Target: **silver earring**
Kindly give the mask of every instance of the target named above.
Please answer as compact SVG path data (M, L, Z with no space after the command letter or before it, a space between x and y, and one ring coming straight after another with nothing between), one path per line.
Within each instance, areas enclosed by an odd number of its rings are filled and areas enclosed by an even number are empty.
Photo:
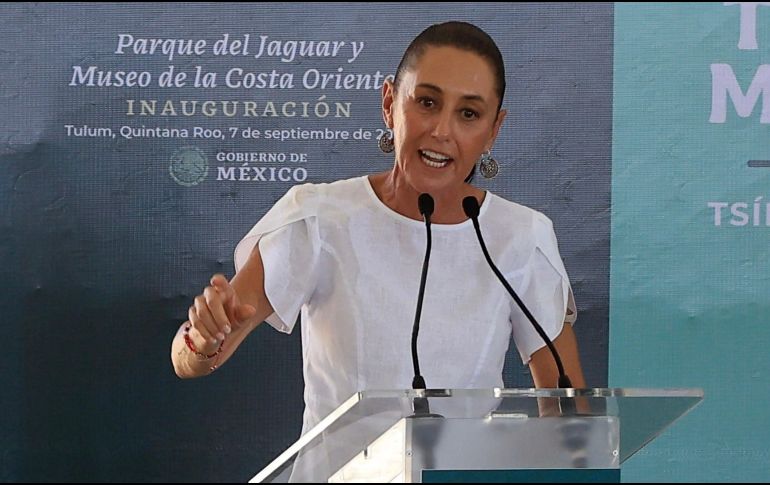
M490 151L488 150L480 156L479 164L480 172L484 178L489 179L494 178L499 172L499 165L497 161L492 157Z
M394 151L394 140L392 132L389 130L385 130L378 140L378 146L380 150L384 153L389 153Z

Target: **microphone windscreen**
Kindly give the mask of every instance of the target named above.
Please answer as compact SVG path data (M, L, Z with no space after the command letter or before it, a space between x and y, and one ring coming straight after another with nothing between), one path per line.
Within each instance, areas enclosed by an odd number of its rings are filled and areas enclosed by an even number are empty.
M422 193L418 198L418 206L420 213L424 216L430 217L434 210L434 201L432 197L427 193Z
M479 216L480 208L478 202L476 198L472 196L468 196L462 200L462 205L465 213L469 218L474 219Z

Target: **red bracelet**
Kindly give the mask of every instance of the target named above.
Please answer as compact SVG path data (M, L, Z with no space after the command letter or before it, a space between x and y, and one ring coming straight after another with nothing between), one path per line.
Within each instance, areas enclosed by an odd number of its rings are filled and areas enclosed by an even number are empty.
M213 353L209 355L204 354L198 351L189 335L189 330L191 329L191 325L185 325L184 334L184 339L187 346L195 355L199 357L201 361L208 360L217 356L222 352L224 339L220 344L218 349ZM213 366L212 371L215 367L217 366Z

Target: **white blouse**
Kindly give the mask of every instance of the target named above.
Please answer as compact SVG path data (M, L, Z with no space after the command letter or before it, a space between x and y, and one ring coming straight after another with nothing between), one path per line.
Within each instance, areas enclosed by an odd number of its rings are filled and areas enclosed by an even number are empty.
M235 252L236 271L241 268L258 242L265 270L265 292L275 312L266 321L280 331L290 334L301 311L305 408L303 434L351 396L361 390L410 388L412 380L411 336L426 241L425 223L400 215L380 202L366 176L327 184L306 184L292 187L237 245ZM432 224L432 249L426 285L418 343L420 367L428 388L479 388L502 387L502 372L511 333L524 364L544 343L486 264L470 220L457 224ZM552 340L560 333L564 322L574 323L577 314L568 277L560 257L551 221L543 214L488 192L480 209L479 222L491 258Z

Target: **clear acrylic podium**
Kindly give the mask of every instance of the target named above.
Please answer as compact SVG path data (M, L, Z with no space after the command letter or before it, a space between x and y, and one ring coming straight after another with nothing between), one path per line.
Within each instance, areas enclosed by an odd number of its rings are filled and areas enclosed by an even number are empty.
M702 400L703 391L696 389L495 389L366 391L355 394L255 476L250 482L401 482L444 481L463 481L463 473L469 481L478 478L478 472L503 473L525 470L529 473L564 471L618 471L621 464ZM554 481L554 475L547 475L546 481Z

